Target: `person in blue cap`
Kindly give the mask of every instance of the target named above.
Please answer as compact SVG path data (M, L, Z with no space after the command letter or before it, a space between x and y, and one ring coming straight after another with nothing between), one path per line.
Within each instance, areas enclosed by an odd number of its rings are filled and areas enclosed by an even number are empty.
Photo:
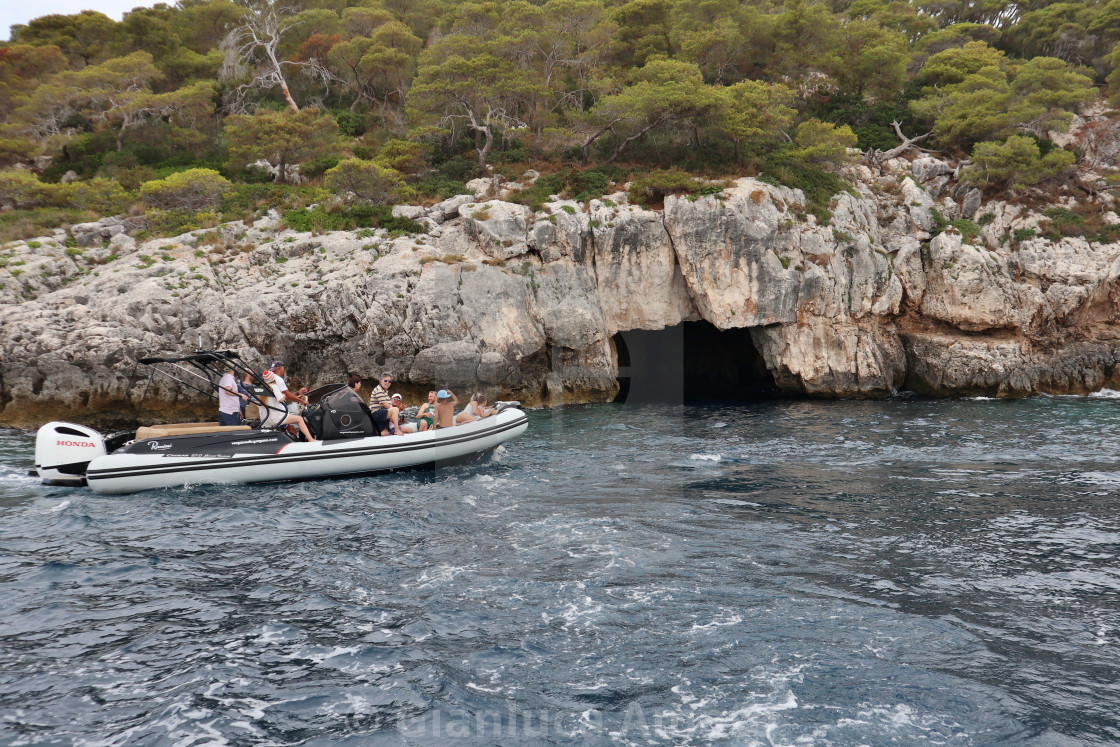
M436 393L437 403L435 407L436 417L436 423L434 427L437 429L451 427L455 425L455 417L454 408L458 404L458 400L454 392L449 389L441 389Z

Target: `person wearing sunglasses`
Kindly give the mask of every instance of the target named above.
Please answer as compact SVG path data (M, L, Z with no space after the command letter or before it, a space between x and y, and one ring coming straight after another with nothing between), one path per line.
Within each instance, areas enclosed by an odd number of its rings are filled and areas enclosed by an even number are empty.
M390 433L397 435L403 434L399 425L399 408L395 407L388 392L393 380L391 373L382 373L378 385L374 387L370 395L369 404L371 410L382 409L386 411L390 425Z

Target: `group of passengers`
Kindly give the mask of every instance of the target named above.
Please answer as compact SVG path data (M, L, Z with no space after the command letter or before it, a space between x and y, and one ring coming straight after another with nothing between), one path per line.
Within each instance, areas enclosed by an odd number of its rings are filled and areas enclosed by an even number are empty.
M442 428L449 428L457 424L477 421L497 414L497 410L487 407L487 397L479 392L457 416L454 411L460 400L450 389L428 391L427 400L419 407L413 423L400 422L404 408L403 397L400 393L388 394L393 380L391 373L383 373L369 396L369 406L374 418L375 426L382 435L398 435ZM362 379L358 376L351 376L349 386L357 392L361 389Z
M454 410L460 402L454 392L449 389L428 392L427 401L420 406L413 422L402 422L402 414L405 408L401 393L389 394L393 375L384 372L370 394L369 406L375 430L382 435L398 435L443 428L484 419L497 414L497 409L487 407L487 397L481 393L476 394L457 416ZM296 427L307 441L315 442L298 407L308 405L306 387L294 393L288 390L284 377L286 370L283 361L275 361L261 376L273 394L262 399L266 413L261 425L265 428L286 427L293 435ZM237 382L230 367L218 383L219 425L239 425L245 418L245 409L250 399L254 375L247 371L242 382ZM348 386L357 393L361 391L362 379L356 375L349 378Z

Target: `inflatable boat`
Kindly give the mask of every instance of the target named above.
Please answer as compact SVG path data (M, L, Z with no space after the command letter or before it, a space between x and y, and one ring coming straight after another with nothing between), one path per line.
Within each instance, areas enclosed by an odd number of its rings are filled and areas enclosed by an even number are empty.
M338 478L453 465L482 459L503 443L524 433L528 424L526 414L512 405L485 419L452 427L400 435L378 436L369 409L356 393L343 385L320 388L308 396L315 403L304 415L316 442L301 441L281 429L262 428L257 420L237 426L221 426L216 423L185 423L149 426L106 434L82 425L54 421L40 428L37 437L35 474L51 485L87 485L97 493L121 493L197 484L230 484ZM191 356L140 360L147 365L168 364L207 382L197 386L171 376L191 388L215 395L219 378L227 365L241 375L250 371L233 351L202 351ZM253 371L255 383L251 399L262 408L268 408L263 380Z

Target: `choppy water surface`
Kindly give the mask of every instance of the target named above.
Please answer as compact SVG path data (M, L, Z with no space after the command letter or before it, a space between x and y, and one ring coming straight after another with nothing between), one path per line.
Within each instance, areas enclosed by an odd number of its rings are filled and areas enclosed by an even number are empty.
M115 497L41 486L29 477L33 434L0 432L0 742L7 744L322 744L554 743L913 744L1113 744L1120 740L1120 462L1120 399L1096 397L993 401L781 402L720 408L598 406L532 414L530 431L485 466L348 481L245 487L198 487Z

